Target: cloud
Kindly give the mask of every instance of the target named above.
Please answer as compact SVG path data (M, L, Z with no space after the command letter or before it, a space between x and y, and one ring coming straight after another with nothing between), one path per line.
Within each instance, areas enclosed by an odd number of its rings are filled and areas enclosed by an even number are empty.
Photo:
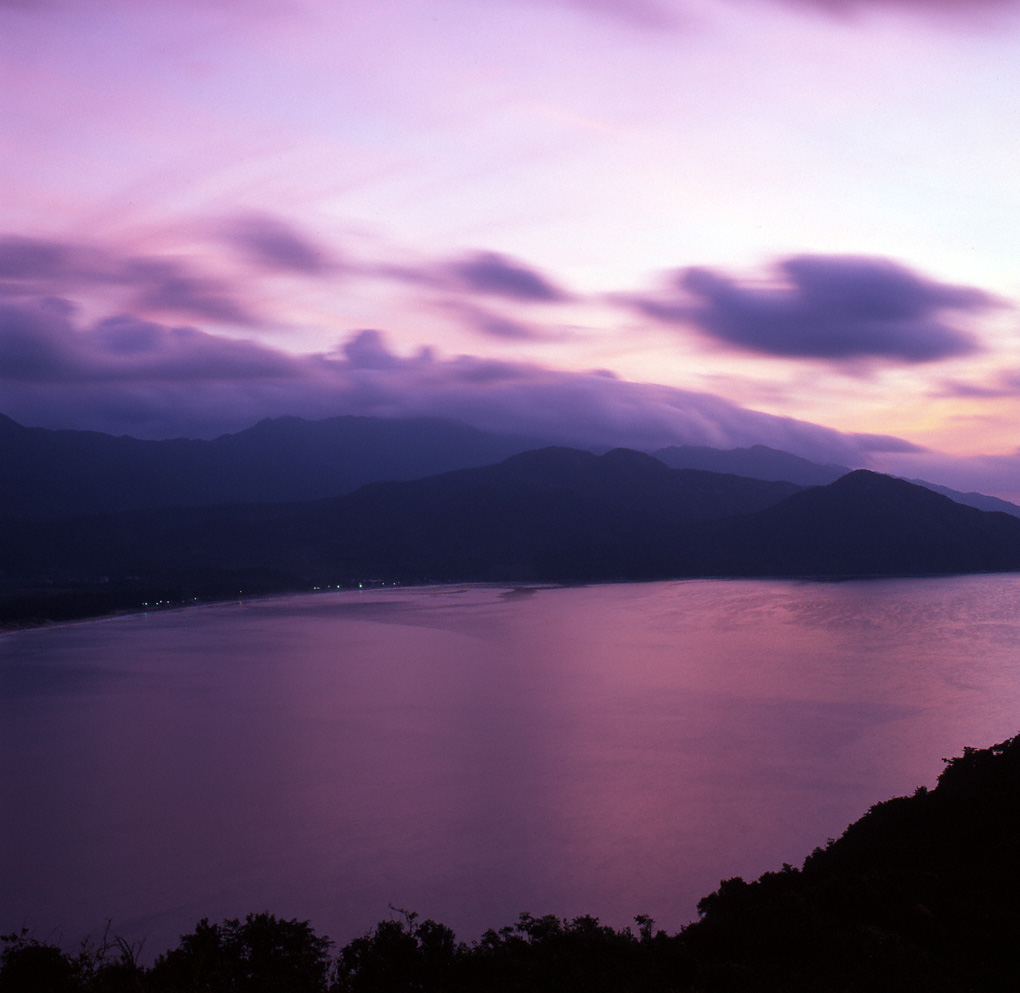
M664 2L653 0L550 0L558 5L571 7L601 17L605 17L643 29L661 31L673 31L682 23L681 4Z
M9 382L37 382L41 383L64 382L72 379L81 371L81 361L74 341L68 334L70 326L66 318L43 306L34 307L0 306L0 377Z
M392 369L400 366L400 359L387 349L381 332L374 329L366 329L354 333L340 348L341 353L353 369L366 370Z
M290 225L277 218L262 214L253 214L236 218L224 226L222 236L229 243L241 251L243 255L255 263L271 270L295 273L310 276L319 276L336 271L337 265L325 249L315 244Z
M629 297L621 300L640 312L661 322L693 327L717 341L761 354L797 358L813 358L839 362L868 359L905 363L924 363L980 351L976 336L943 323L941 316L945 310L976 314L999 304L992 296L976 288L945 284L929 280L890 260L868 257L804 255L783 260L777 266L782 286L745 286L714 270L694 267L677 272L670 297Z
M9 280L30 280L59 278L67 273L70 264L68 247L59 243L37 239L9 236L0 238L0 279Z
M43 286L61 290L76 286L92 284L112 284L123 278L123 264L94 246L72 244L59 241L15 236L2 236L0 240L0 286L5 294L37 293Z
M734 447L763 443L818 460L862 464L861 447L852 437L809 423L748 410L717 396L617 379L596 371L581 373L465 355L440 360L428 347L409 357L391 352L379 330L357 331L333 353L292 355L263 345L121 315L80 329L61 308L35 304L0 306L0 388L4 413L29 425L84 428L149 437L186 435L204 437L241 429L266 416L296 415L313 418L350 414L390 417L436 416L457 419L486 430L534 435L555 443L592 447L624 446L650 449L684 443Z
M107 296L112 292L120 295L122 304L130 309L244 326L254 326L260 321L238 298L232 286L221 278L200 274L193 265L179 259L155 256L128 257L93 245L12 236L0 237L0 296L9 298L36 299L44 295L61 295L73 292L98 292Z
M861 450L870 453L922 453L928 451L928 449L908 441L894 436L863 433L855 433L850 436L857 442Z
M379 330L358 330L332 352L294 355L256 343L122 315L80 328L60 300L22 305L0 305L0 411L26 425L97 430L140 437L210 437L243 429L265 417L295 415L314 419L346 414L383 417L441 417L462 421L484 430L533 436L549 443L604 449L619 446L650 450L677 443L729 448L763 444L823 463L870 467L953 486L1020 498L1020 455L962 459L926 451L897 437L847 434L800 420L750 410L715 395L620 379L599 370L575 372L467 355L439 358L427 347L408 357L392 352Z
M214 239L229 246L249 265L241 271L221 258L127 253L116 247L12 236L0 237L0 299L36 299L45 295L77 295L97 299L107 311L126 310L160 320L207 321L246 328L262 326L265 318L243 300L245 290L267 272L322 278L344 277L411 285L477 332L489 337L522 340L546 337L540 328L475 303L479 299L519 305L558 304L575 299L538 269L496 252L480 250L457 258L426 260L414 265L353 259L341 261L283 220L267 214L247 214L211 224ZM208 235L209 223L198 227Z
M510 341L531 341L549 338L548 334L539 328L523 322L459 300L448 300L443 303L443 309L457 317L472 330L486 337Z
M929 394L934 398L957 398L970 399L1003 398L1020 396L1020 370L999 369L989 383L979 384L956 380L944 380Z
M78 387L96 384L181 382L189 384L244 380L288 379L298 373L298 362L283 353L252 342L214 335L189 327L169 327L127 315L110 317L84 330L75 329L69 311L57 301L42 301L31 304L0 305L0 379L10 390L15 384L49 397L59 407L60 397L51 393L51 387L72 396Z
M569 296L536 270L498 253L482 251L447 264L446 268L456 283L471 292L498 296L521 302L558 303L568 300Z
M973 21L983 25L994 15L1009 13L1020 9L1020 0L714 0L720 6L760 5L773 6L780 5L820 13L839 20L847 21L859 14L884 10L911 14L931 20L949 21L949 26L959 25L963 21ZM512 0L518 3L542 2L549 5L571 8L597 19L609 20L643 30L664 33L673 33L692 23L705 12L704 6L687 0Z
M233 296L230 289L222 280L195 275L179 262L150 259L136 259L127 265L124 282L138 288L135 305L146 310L245 326L252 326L260 323L249 310Z
M349 272L372 278L407 284L427 292L431 291L444 295L437 301L440 306L457 315L473 329L489 336L510 339L540 338L545 336L541 329L483 308L471 301L479 297L495 299L502 303L523 305L568 303L578 299L536 268L525 263L493 251L479 250L457 258L413 263L351 263L345 268Z
M834 15L843 16L864 9L878 9L903 10L920 14L938 16L947 14L969 16L986 12L1016 10L1020 5L1017 0L783 0L783 2L802 7L813 7Z

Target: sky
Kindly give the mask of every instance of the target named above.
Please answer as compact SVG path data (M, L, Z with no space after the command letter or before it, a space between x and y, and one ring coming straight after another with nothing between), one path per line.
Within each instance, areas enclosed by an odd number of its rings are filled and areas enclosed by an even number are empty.
M581 446L772 445L818 461L868 467L1020 500L1020 185L1020 0L256 0L0 0L0 412L32 427L91 429L145 438L217 436L274 416L439 416Z

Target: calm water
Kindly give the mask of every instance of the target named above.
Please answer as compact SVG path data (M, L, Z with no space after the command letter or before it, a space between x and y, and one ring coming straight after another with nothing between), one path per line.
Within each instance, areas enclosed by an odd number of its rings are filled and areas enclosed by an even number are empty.
M214 919L260 910L310 919L319 931L345 942L387 915L390 903L442 920L466 939L513 921L519 912L596 915L619 927L645 912L671 931L695 916L695 903L731 874L752 877L803 857L879 800L934 783L943 757L1020 731L1020 576L835 583L701 581L513 591L500 587L451 587L314 595L117 619L0 636L0 933L28 923L38 935L74 943L112 917L115 930L160 952L204 915Z

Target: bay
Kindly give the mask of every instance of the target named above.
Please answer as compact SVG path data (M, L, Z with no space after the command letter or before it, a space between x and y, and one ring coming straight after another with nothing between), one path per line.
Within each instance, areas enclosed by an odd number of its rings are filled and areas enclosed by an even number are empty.
M697 901L730 875L752 877L802 859L881 799L933 785L944 758L1020 731L1020 576L831 582L706 580L564 588L452 586L334 592L153 613L0 636L0 932L30 926L36 935L70 945L105 926L145 946L146 958L172 945L203 916L216 920L261 910L303 919L343 943L398 907L442 921L470 940L527 912L571 917L589 912L618 927L644 912L671 931L695 917Z

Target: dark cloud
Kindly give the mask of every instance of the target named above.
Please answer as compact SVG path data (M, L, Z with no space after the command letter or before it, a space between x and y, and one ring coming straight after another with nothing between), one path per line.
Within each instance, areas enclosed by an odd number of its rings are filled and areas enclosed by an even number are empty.
M0 239L0 296L35 300L45 295L58 296L68 293L98 291L106 295L112 291L125 298L122 302L133 310L142 309L162 314L252 327L259 322L224 280L204 275L182 260L152 257L126 258L92 245L64 243L59 241L8 236Z
M298 364L283 353L250 341L226 338L189 327L168 327L125 314L100 321L85 338L98 375L110 375L119 378L157 380L201 381L285 379L298 374Z
M123 278L123 266L98 248L52 240L3 235L0 239L0 286L8 296L22 293L37 294L42 286L59 290L82 285L114 284Z
M325 249L315 244L290 225L276 218L259 214L237 218L226 225L223 231L224 238L251 260L264 267L278 271L290 272L311 276L323 275L335 271L338 267Z
M125 282L140 289L134 303L140 308L192 318L245 326L256 325L258 321L243 304L232 296L229 288L220 280L194 275L179 262L148 259L140 259L131 261L125 271Z
M383 336L377 329L365 329L354 333L341 347L341 352L353 369L390 369L400 365L400 360L386 348Z
M53 240L9 236L0 238L0 298L37 299L43 295L100 294L105 305L116 299L116 307L166 320L183 319L249 327L259 326L262 319L243 302L236 283L204 270L200 262L190 259L154 255L129 257L112 248ZM460 300L447 299L443 305L461 312L461 317L477 331L492 337L523 339L543 336L541 332L513 318L486 311L465 301L481 296L522 304L566 302L572 298L539 270L495 252L479 251L457 259L432 262L416 266L354 262L342 265L284 221L267 215L247 215L213 227L216 235L260 269L316 277L344 274L404 283Z
M82 364L67 319L44 307L0 306L0 374L4 380L18 382L61 382L71 380L82 371Z
M668 298L632 297L625 301L640 312L662 322L691 326L719 341L758 353L784 357L825 359L837 362L870 359L909 363L927 362L977 352L980 346L974 335L942 323L943 311L980 312L997 305L997 300L978 289L933 282L890 260L865 257L803 255L782 261L777 268L782 278L780 286L742 285L725 275L707 268L688 268L677 273L674 286L682 293Z
M30 304L0 306L0 382L33 384L41 389L58 383L63 391L83 384L154 383L170 381L194 383L230 380L260 380L291 377L297 373L299 363L282 353L249 341L225 338L188 327L169 327L127 315L108 318L82 331L73 326L68 312L48 301Z
M44 240L11 236L0 238L0 279L26 280L53 279L65 276L69 268L71 249L63 244Z
M557 303L569 299L568 295L535 269L493 252L478 252L465 258L448 264L447 268L456 281L472 292L494 295L522 302Z

